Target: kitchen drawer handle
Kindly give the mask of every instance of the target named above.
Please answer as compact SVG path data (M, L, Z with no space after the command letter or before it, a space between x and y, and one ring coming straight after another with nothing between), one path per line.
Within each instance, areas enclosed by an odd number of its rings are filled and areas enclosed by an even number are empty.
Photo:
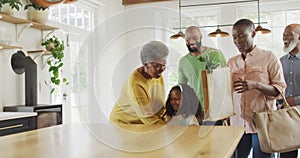
M14 125L5 127L1 127L0 130L1 132L1 130L5 130L14 128L21 127L24 125L22 124L16 124L18 125Z

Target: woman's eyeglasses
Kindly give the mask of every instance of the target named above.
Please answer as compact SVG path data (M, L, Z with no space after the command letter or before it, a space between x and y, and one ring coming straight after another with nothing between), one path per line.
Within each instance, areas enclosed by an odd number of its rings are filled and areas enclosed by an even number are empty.
M162 64L154 62L150 62L150 63L154 68L159 69L165 69L166 67L166 65L164 64Z

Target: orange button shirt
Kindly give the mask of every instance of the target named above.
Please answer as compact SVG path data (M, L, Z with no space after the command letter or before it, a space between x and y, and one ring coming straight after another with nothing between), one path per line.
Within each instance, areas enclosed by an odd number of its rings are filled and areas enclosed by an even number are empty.
M243 59L241 54L237 55L233 57L228 60L228 65L232 71L232 78L233 82L240 80L251 80L274 86L283 92L286 87L281 64L278 58L270 51L267 51L256 47L249 53L248 53L245 60ZM253 121L252 111L260 112L265 111L265 96L267 99L267 105L272 109L276 109L276 97L266 96L263 93L256 89L254 89L241 93L233 92L233 96L234 108L236 115L230 118L230 124L234 126L243 126L246 133L256 133L256 130L254 126Z

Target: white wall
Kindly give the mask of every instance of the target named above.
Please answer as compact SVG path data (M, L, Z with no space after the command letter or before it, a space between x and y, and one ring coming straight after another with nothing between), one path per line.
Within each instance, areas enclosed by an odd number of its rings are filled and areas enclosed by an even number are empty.
M89 78L89 83L91 83L89 87L89 117L84 121L88 122L99 123L108 122L105 115L107 112L102 108L112 102L108 102L115 99L113 99L111 84L110 86L112 73L112 66L115 62L114 57L116 57L128 48L126 46L125 38L115 39L120 32L126 31L126 18L120 18L120 14L118 13L123 11L122 0L117 0L115 1L105 1L101 7L95 11L95 30L91 32L86 40L89 46L89 68L90 66L89 74L91 74ZM110 47L111 44L114 47Z
M8 105L25 105L25 88L24 83L25 81L24 74L20 75L16 74L13 70L10 63L11 61L11 56L18 50L10 49L5 50L0 50L0 60L1 60L0 64L1 68L0 73L1 74L0 81L0 111L2 111L2 107ZM15 45L23 47L22 51L27 55L27 50L38 50L42 48L40 44L41 44L42 35L40 30L27 27L24 25L17 25L0 21L1 39L6 40L6 44ZM48 73L42 67L41 58L40 54L30 54L34 60L38 65L38 83L40 80L40 87L38 87L38 97L39 103L49 103L50 99L49 87L43 85L43 80L46 78L42 76ZM26 19L26 11L21 10L13 15L19 17ZM24 26L26 28L21 32L21 31ZM16 33L16 27L18 28L17 31L19 33ZM19 35L19 38L17 39L16 35Z

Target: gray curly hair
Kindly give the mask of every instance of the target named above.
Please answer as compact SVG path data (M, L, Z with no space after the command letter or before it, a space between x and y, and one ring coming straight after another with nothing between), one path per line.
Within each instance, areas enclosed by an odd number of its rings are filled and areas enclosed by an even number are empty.
M150 41L150 42L144 45L140 53L140 57L143 64L148 63L155 61L160 60L168 55L169 51L169 50L166 45L161 42L157 41Z

